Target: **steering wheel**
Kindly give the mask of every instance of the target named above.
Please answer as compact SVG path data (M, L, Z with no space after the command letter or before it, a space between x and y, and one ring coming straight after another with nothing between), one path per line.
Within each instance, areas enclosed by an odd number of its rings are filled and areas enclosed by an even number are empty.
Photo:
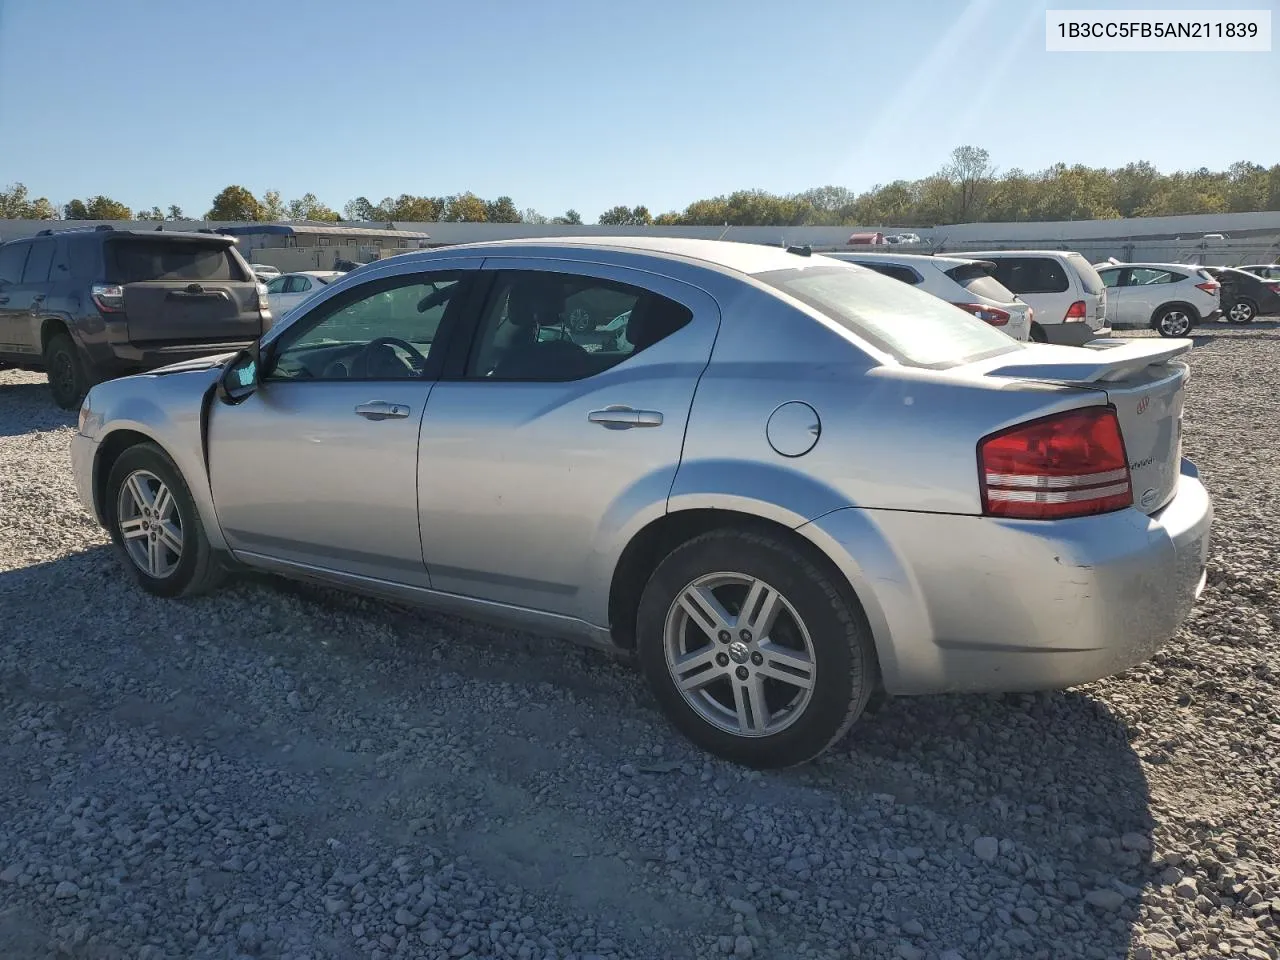
M378 337L367 344L352 358L351 375L353 379L363 379L369 377L369 367L379 351L389 347L396 347L408 354L409 358L408 364L396 353L391 354L413 376L419 376L425 368L426 358L416 347L404 340L397 337Z

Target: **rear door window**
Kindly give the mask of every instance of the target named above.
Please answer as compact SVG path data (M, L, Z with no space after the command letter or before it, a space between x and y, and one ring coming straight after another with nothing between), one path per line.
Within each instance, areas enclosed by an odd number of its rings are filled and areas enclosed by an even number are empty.
M992 275L992 267L981 263L973 263L955 266L945 272L947 276L974 295L998 302L1009 303L1016 299L1016 295Z
M23 274L23 270L31 244L27 242L20 242L0 245L0 283L9 284L16 284L20 282Z
M1099 271L1099 275L1105 288L1112 288L1118 286L1120 281L1121 270L1117 268L1112 268Z
M1142 286L1158 284L1172 283L1187 279L1184 275L1176 274L1171 271L1153 268L1134 267L1130 269L1128 284L1132 286Z
M1068 253L1066 257L1067 261L1076 272L1081 280L1085 292L1092 295L1097 295L1103 292L1103 283L1096 269L1084 257L1077 253Z
M56 244L53 239L37 241L31 244L31 249L22 276L22 282L27 285L44 283L48 280Z
M954 366L1021 348L1010 337L970 314L930 294L869 271L852 270L842 267L811 267L772 271L754 275L758 280L816 310L884 352L909 365L939 368Z
M232 255L232 248L225 244L204 244L192 241L168 242L137 238L114 240L108 244L107 261L110 281L121 284L152 281L184 281L195 282L243 280L239 267Z

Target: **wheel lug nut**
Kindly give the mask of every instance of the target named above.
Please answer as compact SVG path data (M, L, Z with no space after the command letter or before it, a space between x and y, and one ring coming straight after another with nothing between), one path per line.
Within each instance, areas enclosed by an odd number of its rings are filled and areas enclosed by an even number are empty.
M723 643L729 643L731 640L731 635L729 631L725 630L721 630L718 634L719 641Z
M763 659L762 655L758 652L753 652L751 656L751 660L754 665L759 666L763 663Z
M743 681L747 680L749 676L749 672L745 666L740 666L736 669L735 673L738 679Z
M721 667L727 666L729 662L729 658L725 653L721 653L717 655L716 660L717 664Z
M739 632L739 638L744 642L750 642L752 638L751 631L744 629Z

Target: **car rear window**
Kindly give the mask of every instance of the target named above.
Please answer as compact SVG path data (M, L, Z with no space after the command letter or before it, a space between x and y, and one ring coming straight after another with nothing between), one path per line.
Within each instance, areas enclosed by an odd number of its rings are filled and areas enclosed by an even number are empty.
M993 266L981 263L961 264L945 271L946 275L972 294L997 302L1011 303L1017 296L992 275Z
M232 254L232 246L225 244L207 244L191 241L169 242L144 239L119 239L108 244L107 265L110 282L122 284L151 281L238 281L244 279L237 263Z
M1010 337L968 313L932 295L888 277L850 265L792 268L753 275L756 279L818 311L904 364L936 368L949 367L1020 348Z
M1081 255L1077 253L1069 253L1065 256L1069 264L1075 269L1081 280L1085 291L1092 295L1102 294L1104 287L1101 278L1095 268Z

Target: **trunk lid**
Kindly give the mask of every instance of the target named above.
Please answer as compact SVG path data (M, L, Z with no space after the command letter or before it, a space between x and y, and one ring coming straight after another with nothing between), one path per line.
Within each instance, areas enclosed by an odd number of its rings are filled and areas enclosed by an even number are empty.
M258 306L257 281L228 242L220 238L198 239L125 237L109 242L106 260L108 281L122 286L129 341L155 346L250 341L263 333L263 318Z
M1190 340L1134 340L1098 340L1083 348L1031 344L1023 351L983 362L983 373L988 376L1054 383L1101 391L1117 412L1130 471L1135 508L1149 515L1164 506L1174 495L1180 472L1185 387L1190 375L1188 364L1175 359L1193 348Z

